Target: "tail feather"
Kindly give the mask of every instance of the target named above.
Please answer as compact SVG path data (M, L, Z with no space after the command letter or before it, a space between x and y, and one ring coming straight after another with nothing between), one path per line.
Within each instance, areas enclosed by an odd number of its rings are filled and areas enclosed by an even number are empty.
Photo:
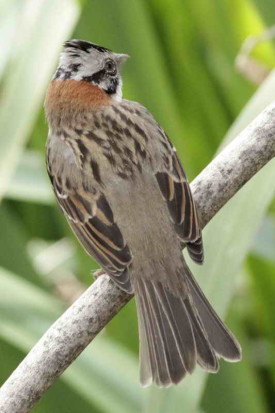
M219 369L218 356L231 361L240 360L241 356L240 346L234 337L224 325L212 308L189 271L185 271L189 295L183 298L174 294L160 283L142 279L135 280L135 292L137 304L139 322L140 340L141 382L145 387L153 382L160 386L167 386L171 384L177 384L187 373L191 374L197 362L204 369L211 372L215 372Z
M143 340L143 347L142 351L143 353L141 359L143 364L141 380L143 385L148 385L154 371L154 379L157 384L165 383L165 384L169 382L169 372L167 368L166 352L165 354L163 339L165 340L166 336L163 336L162 325L161 319L156 323L151 322L156 316L153 312L152 306L150 302L147 298L147 291L141 285L142 292L140 295L139 308L142 309L140 316L142 323L140 323L140 328L141 332L140 336ZM148 344L156 341L159 345L150 345Z
M187 281L194 305L199 315L203 325L207 333L208 339L215 352L221 357L228 361L241 361L241 348L237 340L228 328L224 324L214 310L203 293L190 271L188 269L187 277Z
M154 284L149 281L138 280L136 287L136 294L139 319L139 326L141 341L141 381L143 385L149 385L152 381L158 385L167 386L173 383L177 383L185 376L187 372L190 373L194 370L196 362L196 348L190 320L186 309L183 300L175 297L169 292L159 283Z
M176 350L181 358L187 372L192 373L195 368L196 362L196 349L192 326L185 304L185 300L177 297L166 289L160 284L154 284L152 289L158 297L158 304L167 318L168 323L171 332L171 336L176 344Z
M195 338L196 345L197 351L197 361L200 366L204 369L210 372L217 372L219 368L219 363L215 353L208 339L207 334L197 313L196 309L192 305L188 299L186 307L187 305L188 312L192 321L192 325Z

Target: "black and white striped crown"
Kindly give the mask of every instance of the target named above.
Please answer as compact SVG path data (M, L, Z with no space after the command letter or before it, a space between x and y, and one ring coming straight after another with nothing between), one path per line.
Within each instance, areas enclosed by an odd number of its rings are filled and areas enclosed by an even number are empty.
M70 48L71 48L89 53L90 50L93 49L97 50L97 51L102 53L106 52L110 52L110 49L105 48L96 44L81 40L75 39L73 39L65 42L64 47L65 49Z

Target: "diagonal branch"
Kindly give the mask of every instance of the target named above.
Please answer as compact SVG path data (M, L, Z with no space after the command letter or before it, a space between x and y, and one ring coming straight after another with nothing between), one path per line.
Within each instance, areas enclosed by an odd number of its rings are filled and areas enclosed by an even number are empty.
M29 411L55 380L73 361L131 298L131 296L122 291L104 274L98 278L74 304L54 323L30 352L1 388L0 393L0 412L5 413L25 413ZM231 143L210 163L192 183L191 187L197 204L202 227L204 227L229 199L270 160L275 156L275 102L264 111Z

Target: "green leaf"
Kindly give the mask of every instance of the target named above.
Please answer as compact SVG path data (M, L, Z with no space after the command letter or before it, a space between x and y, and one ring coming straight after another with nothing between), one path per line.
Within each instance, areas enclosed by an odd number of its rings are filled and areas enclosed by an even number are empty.
M47 177L45 163L41 153L33 151L25 151L22 155L19 161L6 192L5 197L10 199L49 204L53 203L54 198L53 193L48 176Z
M0 262L2 266L11 271L20 273L22 277L24 277L28 280L40 286L45 286L45 284L36 272L29 256L28 257L27 248L28 236L24 227L15 213L5 205L1 205L0 218L1 237L0 238Z
M245 356L241 363L235 364L223 363L223 367L218 375L211 375L208 381L205 396L202 403L202 407L204 411L214 413L233 413L242 413L245 411L252 413L264 413L269 411L265 400L263 387L261 385L261 379L254 367L254 357L252 349L251 341L247 339L245 332L245 320L241 321L239 315L239 306L235 307L233 316L230 317L230 324L232 324L234 331L242 343L243 351Z
M265 367L269 369L269 373L273 382L273 387L275 383L275 348L274 344L275 340L274 319L275 303L274 304L275 286L275 280L274 276L275 272L275 265L274 260L272 261L260 256L251 256L248 261L249 267L249 273L252 283L251 290L253 291L252 302L254 313L250 315L254 322L254 328L257 328L258 340L266 344L267 351L254 351L257 356L265 361ZM274 249L273 251L273 259L274 257Z
M5 81L1 90L3 98L0 105L0 129L2 138L0 142L0 197L5 193L14 170L21 155L22 151L39 110L39 106L43 98L45 87L54 68L58 52L62 43L67 37L76 21L78 14L78 8L74 0L54 0L50 1L44 0L39 1L29 0L24 2L24 4L16 22L19 35L13 43L8 68L4 76Z
M256 6L266 22L267 26L272 26L274 23L275 16L274 5L273 0L253 0L253 2Z

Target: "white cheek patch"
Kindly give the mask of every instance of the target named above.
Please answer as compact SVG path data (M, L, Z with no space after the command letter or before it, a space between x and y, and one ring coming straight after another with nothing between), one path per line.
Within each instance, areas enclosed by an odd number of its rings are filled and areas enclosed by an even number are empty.
M118 84L116 92L113 96L113 99L117 101L121 101L122 97L122 81L120 77L119 82L119 84Z

